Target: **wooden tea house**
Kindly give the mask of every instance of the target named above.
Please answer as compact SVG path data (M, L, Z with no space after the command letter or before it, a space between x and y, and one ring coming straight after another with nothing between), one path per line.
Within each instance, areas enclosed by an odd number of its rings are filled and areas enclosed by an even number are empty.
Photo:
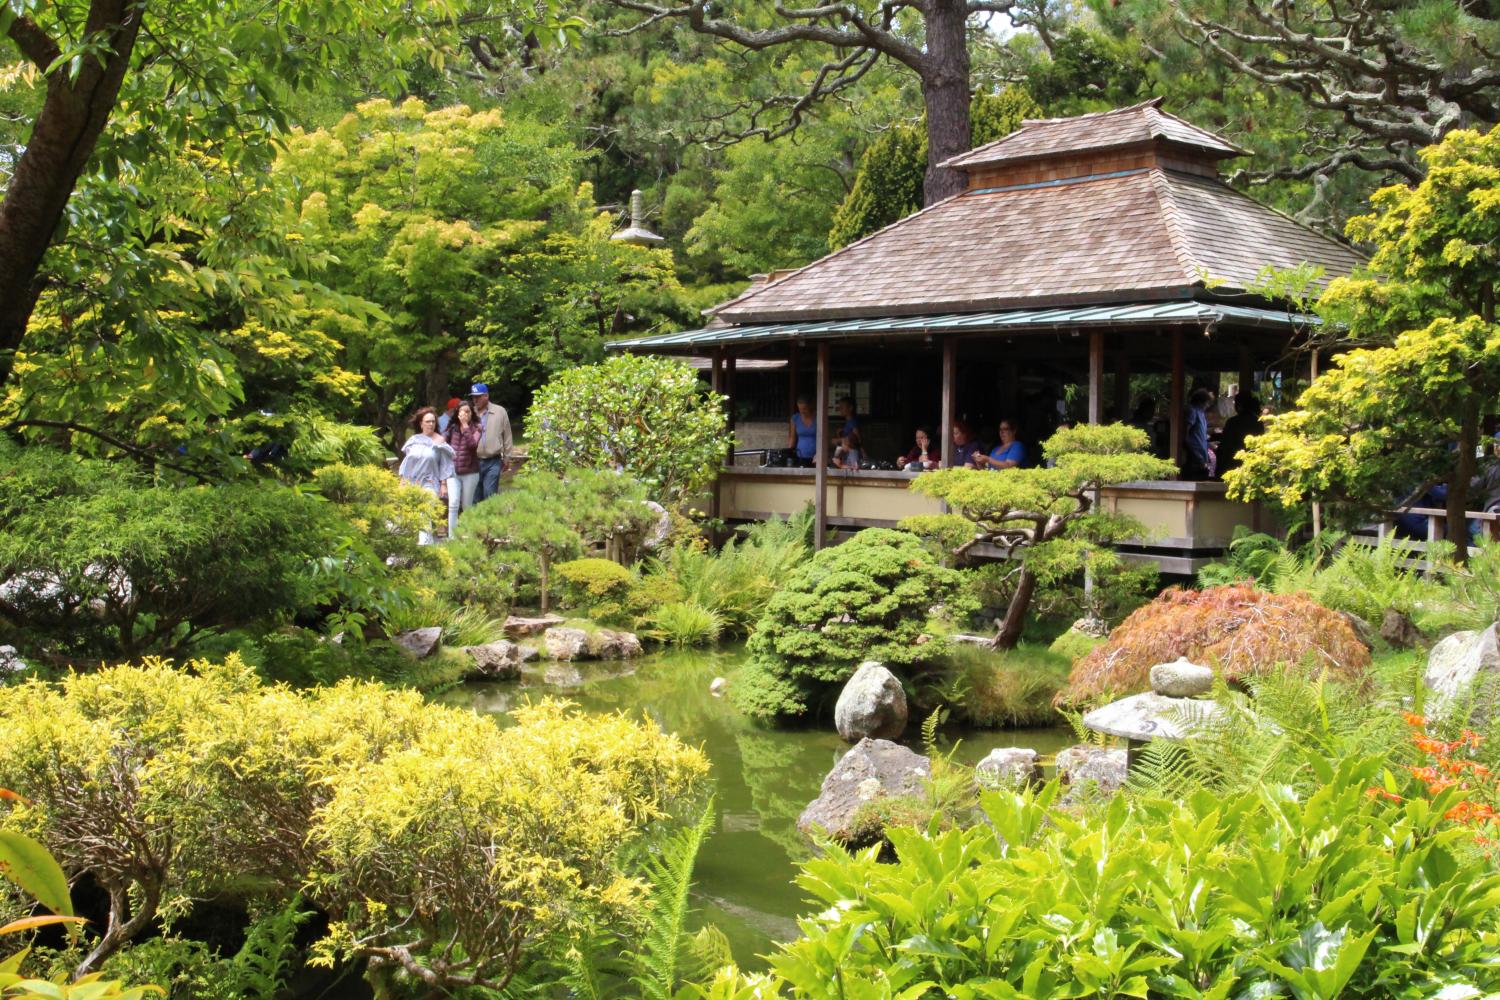
M1220 177L1220 163L1246 154L1218 136L1163 111L1159 100L1104 113L1026 122L1015 133L947 161L967 174L967 189L802 268L762 277L739 297L715 307L704 329L614 342L613 350L693 356L711 369L714 385L730 396L738 449L719 477L715 497L720 516L733 520L786 516L815 503L820 544L827 530L892 525L904 516L938 510L938 502L906 489L915 472L778 467L763 460L787 445L788 421L799 395L815 401L819 456L829 453L837 400L852 400L869 457L895 459L910 447L915 427L926 426L951 460L954 420L963 420L991 443L1001 418L1017 422L1031 454L1061 418L1100 422L1141 416L1154 401L1161 452L1181 455L1187 395L1197 383L1218 388L1224 380L1270 392L1293 376L1288 357L1315 320L1260 292L1265 269L1316 265L1325 281L1359 266L1361 255L1234 190ZM1228 500L1221 481L1142 482L1104 490L1103 504L1138 517L1154 530L1134 551L1169 572L1186 573L1223 551L1236 525L1263 527L1258 507Z

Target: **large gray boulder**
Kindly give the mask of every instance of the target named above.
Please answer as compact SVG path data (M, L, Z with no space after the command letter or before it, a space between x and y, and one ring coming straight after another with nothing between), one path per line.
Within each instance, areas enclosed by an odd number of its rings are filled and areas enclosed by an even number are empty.
M539 617L508 616L504 626L507 636L513 640L540 635L550 628L564 624L565 619L556 615L547 615Z
M838 733L847 742L854 743L866 738L889 740L899 737L905 729L908 719L908 706L904 691L898 679L883 665L875 661L863 662L843 688L835 707L835 722Z
M1455 633L1439 641L1431 650L1424 676L1424 683L1432 693L1426 702L1431 714L1442 715L1458 704L1466 703L1472 691L1474 700L1470 723L1484 723L1494 716L1497 687L1500 683L1500 643L1497 639L1497 626L1493 625L1481 632L1467 631Z
M1014 788L1043 783L1043 772L1037 751L1027 748L1012 747L994 749L975 766L975 777L981 786L992 788Z
M506 640L500 640L488 644L464 647L462 651L470 656L474 664L471 676L487 680L512 680L520 678L522 663L536 655L536 651Z
M585 657L590 636L584 629L569 627L549 627L542 634L543 648L546 656L553 660L569 661Z
M1056 767L1059 778L1073 789L1095 788L1102 794L1113 794L1124 786L1128 773L1128 755L1124 749L1106 748L1084 744L1079 744L1059 752L1056 758Z
M921 795L931 772L930 760L905 747L885 740L863 739L848 751L824 779L819 796L800 815L797 826L805 835L821 830L836 840L847 842L856 831L852 820L863 805L880 798Z
M414 658L420 659L432 655L440 645L442 632L440 627L433 626L406 631L395 636L392 641L405 652Z
M640 656L643 652L642 644L637 636L627 631L604 629L600 629L589 636L586 646L586 651L589 657L597 659L626 659Z

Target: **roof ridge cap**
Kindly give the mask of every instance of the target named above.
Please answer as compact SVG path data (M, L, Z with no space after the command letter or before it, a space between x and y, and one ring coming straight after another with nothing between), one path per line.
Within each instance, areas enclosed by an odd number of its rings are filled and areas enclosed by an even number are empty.
M1162 96L1157 96L1130 106L1076 115L1047 118L1030 118L1022 120L1022 126L1033 125L1051 124L1120 115L1151 108L1158 108L1166 99Z
M1157 166L1149 170L1161 218L1179 265L1191 284L1206 284L1206 271L1194 257L1179 217L1179 209L1175 202L1163 167Z
M773 287L777 287L799 276L815 266L839 256L890 230L967 194L966 189L900 218L861 238L793 270L779 279L765 283L758 288L754 288L725 304L725 310L750 300Z

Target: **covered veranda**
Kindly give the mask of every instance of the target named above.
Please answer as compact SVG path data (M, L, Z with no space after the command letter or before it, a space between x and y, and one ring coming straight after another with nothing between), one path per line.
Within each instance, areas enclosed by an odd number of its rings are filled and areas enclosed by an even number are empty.
M1290 384L1290 349L1304 333L1308 318L1269 307L1185 301L1179 302L962 313L934 316L728 326L615 342L612 349L705 357L711 384L727 397L732 428L746 439L738 450L729 450L713 496L714 514L731 522L786 516L814 504L818 545L824 545L831 531L893 525L906 516L940 511L938 502L907 489L917 473L866 469L788 468L764 465L765 454L785 444L787 421L798 396L806 395L819 415L817 455L828 456L837 426L832 407L841 393L855 400L873 458L905 452L915 427L929 425L942 443L944 465L953 461L953 422L965 419L988 442L1001 417L1019 421L1028 448L1035 449L1056 417L1055 400L1072 395L1071 413L1091 423L1128 420L1140 399L1159 396L1164 451L1176 457L1181 451L1187 395L1194 383L1217 385L1226 372L1243 386ZM1151 532L1127 551L1172 573L1190 573L1224 550L1237 525L1260 531L1273 527L1257 505L1230 501L1218 481L1164 481L1129 484L1104 490L1101 503L1143 521Z

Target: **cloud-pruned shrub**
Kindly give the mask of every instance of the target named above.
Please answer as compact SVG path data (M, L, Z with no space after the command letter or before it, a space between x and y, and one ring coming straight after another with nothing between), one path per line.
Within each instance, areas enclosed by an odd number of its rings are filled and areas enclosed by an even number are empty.
M960 573L941 564L919 538L907 532L872 527L839 546L822 550L789 577L784 587L771 598L748 643L753 657L733 689L737 703L749 714L763 718L802 715L849 677L860 662L870 658L894 666L931 662L947 649L942 630L933 620L935 609L944 608L948 616L957 616L962 592Z

